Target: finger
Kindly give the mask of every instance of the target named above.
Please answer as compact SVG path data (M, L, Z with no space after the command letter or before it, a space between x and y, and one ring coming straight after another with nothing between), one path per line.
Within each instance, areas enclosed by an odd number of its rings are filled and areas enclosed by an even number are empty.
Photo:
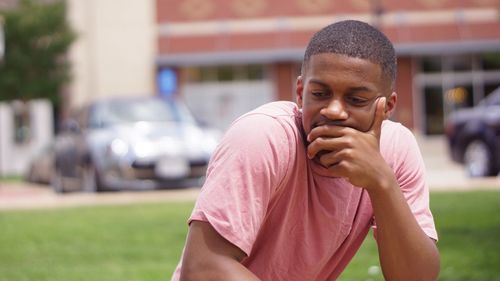
M336 138L330 138L318 137L312 142L307 146L307 154L309 159L311 159L315 157L315 156L319 154L323 155L324 153L321 152L326 152L326 153L340 150L346 148L348 144L347 144L345 139L340 137Z
M308 142L311 142L320 137L327 137L334 138L341 137L345 134L348 127L337 126L333 125L322 125L320 126L314 127L308 135L307 138Z
M377 100L375 112L374 117L371 128L368 130L371 132L378 138L376 139L380 139L382 122L385 118L386 97L382 97Z
M318 159L320 164L325 167L328 168L330 168L337 165L342 161L341 152L342 151L330 151L332 152L325 153L321 155L318 155L319 159Z
M348 178L348 170L345 162L343 161L332 164L328 166L327 167L329 176L343 178Z

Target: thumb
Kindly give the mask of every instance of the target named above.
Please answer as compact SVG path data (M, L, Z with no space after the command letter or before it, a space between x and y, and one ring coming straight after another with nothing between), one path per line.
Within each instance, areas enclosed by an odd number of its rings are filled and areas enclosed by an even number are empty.
M374 117L370 131L378 138L376 139L380 139L382 122L385 118L386 97L381 97L377 99Z

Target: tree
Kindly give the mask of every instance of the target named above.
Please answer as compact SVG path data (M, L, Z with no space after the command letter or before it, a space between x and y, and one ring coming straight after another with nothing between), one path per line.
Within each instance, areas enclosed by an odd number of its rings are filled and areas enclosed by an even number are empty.
M0 63L0 100L17 100L26 101L38 98L45 98L50 100L57 106L60 102L60 91L64 84L70 80L69 63L66 54L71 44L76 38L75 34L71 29L66 19L66 3L62 0L41 3L30 0L21 0L17 8L0 12L0 17L4 18L5 54L3 59Z

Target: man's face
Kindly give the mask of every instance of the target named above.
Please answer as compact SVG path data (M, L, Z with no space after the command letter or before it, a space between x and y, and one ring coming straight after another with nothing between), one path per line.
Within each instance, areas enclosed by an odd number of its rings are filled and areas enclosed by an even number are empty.
M374 118L376 100L383 96L387 97L386 110L387 115L395 108L396 94L391 92L391 82L384 78L380 66L367 60L329 53L313 55L305 67L305 71L297 81L297 102L302 111L302 120L305 133L309 134L314 127L325 124L349 127L365 132L370 129Z

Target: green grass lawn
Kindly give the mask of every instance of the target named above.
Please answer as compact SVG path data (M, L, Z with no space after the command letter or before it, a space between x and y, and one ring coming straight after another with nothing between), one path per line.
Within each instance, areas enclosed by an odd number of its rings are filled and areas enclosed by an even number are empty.
M182 203L144 204L117 206L84 207L60 209L23 211L8 211L0 212L0 281L49 280L53 281L94 280L138 281L153 280L168 280L178 260L184 241L187 229L185 223L193 204L192 202ZM500 280L500 192L459 192L455 193L433 193L430 199L440 237L438 245L441 253L442 267L440 280L453 281L477 281ZM384 280L377 271L378 261L375 243L370 235L353 261L341 277L342 281Z
M8 281L35 281L49 280L54 281L99 280L128 280L168 280L178 260L186 233L185 222L192 207L192 203L170 203L100 207L86 207L62 209L27 211L0 212L0 281Z
M500 192L490 191L476 192L440 192L431 194L431 206L440 239L438 243L441 257L441 272L439 280L446 281L500 281ZM375 274L368 274L369 267L378 266L378 260L376 246L374 239L369 237L342 276L341 281L360 281L371 280L375 281L384 280L381 273Z

